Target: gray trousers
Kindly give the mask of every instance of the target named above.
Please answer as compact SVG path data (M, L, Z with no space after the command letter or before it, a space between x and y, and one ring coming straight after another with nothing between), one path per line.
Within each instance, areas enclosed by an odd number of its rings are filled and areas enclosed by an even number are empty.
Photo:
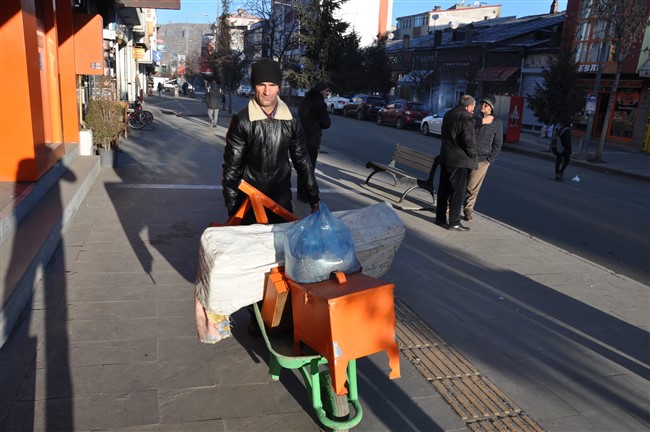
M216 125L217 123L219 110L217 107L216 109L208 108L208 116L212 125Z

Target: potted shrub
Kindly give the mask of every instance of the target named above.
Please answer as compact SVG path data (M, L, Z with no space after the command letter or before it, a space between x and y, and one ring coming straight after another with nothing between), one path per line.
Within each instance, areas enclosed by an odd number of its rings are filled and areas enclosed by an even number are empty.
M124 122L122 114L123 110L120 104L106 98L101 98L90 101L89 108L86 117L86 122L93 134L93 143L97 150L102 162L102 166L114 166L115 156L115 150L117 149L120 135L124 129Z

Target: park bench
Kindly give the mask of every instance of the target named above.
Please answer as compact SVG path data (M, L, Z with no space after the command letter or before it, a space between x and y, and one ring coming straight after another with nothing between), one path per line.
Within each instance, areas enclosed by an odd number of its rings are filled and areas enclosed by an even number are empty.
M399 202L402 203L409 193L416 189L426 189L431 195L435 206L435 189L433 183L434 176L439 162L438 157L417 151L400 144L397 144L392 156L391 161L387 164L370 161L365 164L367 168L374 169L364 182L367 186L371 178L376 174L380 172L385 172L391 175L394 181L396 187L398 183L398 177L401 179L408 179L413 183L402 195ZM421 179L407 171L403 168L409 168L429 176L425 179Z

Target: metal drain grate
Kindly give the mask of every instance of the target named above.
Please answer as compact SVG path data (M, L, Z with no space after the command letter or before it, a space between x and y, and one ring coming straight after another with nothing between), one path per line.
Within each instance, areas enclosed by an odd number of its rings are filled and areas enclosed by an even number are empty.
M539 425L519 408L465 358L439 336L404 303L396 297L395 302L397 326L397 339L402 353L434 387L463 420L471 431L544 431Z

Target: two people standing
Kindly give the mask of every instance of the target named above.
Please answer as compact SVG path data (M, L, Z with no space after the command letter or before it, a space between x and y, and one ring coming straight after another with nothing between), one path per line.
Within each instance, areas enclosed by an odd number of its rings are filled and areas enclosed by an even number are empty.
M471 95L463 95L458 106L444 116L441 133L442 143L440 161L441 170L437 202L435 223L456 231L469 231L469 227L462 225L460 216L463 199L465 197L464 214L463 220L472 221L475 203L489 167L496 159L501 149L503 141L502 121L494 116L495 100L493 96L486 96L480 99L480 115L476 118L472 117L476 106L476 100ZM449 220L447 225L447 213Z
M440 176L436 208L435 224L454 231L466 231L470 228L461 224L461 209L467 183L468 170L477 168L477 149L475 136L473 114L476 104L475 99L469 95L462 95L459 104L444 116L441 128L441 137L442 141L440 159ZM447 210L449 215L449 223L447 223Z

